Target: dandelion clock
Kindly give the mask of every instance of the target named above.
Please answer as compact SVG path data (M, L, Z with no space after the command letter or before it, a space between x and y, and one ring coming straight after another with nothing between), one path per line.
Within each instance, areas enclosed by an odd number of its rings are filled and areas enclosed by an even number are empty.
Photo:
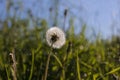
M56 27L53 27L49 29L48 30L46 33L46 40L49 46L51 46L51 47L59 49L60 48L65 44L65 34L64 33L60 28Z

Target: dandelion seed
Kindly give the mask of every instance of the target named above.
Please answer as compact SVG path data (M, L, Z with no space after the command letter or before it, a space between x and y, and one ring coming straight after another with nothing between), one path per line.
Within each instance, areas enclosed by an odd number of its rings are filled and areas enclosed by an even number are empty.
M49 29L46 33L46 39L48 43L48 45L53 47L54 48L61 48L65 43L65 34L64 33L60 28L56 27L53 27Z

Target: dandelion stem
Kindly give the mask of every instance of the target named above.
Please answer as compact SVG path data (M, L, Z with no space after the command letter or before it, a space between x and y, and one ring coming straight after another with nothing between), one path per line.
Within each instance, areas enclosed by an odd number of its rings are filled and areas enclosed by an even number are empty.
M49 52L46 65L45 73L44 80L48 79L47 78L48 70L50 60L51 54L50 52ZM53 51L53 47L52 49L53 44L52 42L51 47L51 51Z
M46 66L44 79L45 80L47 79L48 70L50 59L51 53L49 53L48 56Z

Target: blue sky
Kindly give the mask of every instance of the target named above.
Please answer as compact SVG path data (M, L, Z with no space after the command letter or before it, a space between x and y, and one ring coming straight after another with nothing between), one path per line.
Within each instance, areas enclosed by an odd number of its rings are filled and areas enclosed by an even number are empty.
M58 9L58 26L63 26L64 17L63 16L64 9L68 8L68 13L66 21L66 29L70 26L69 24L69 20L72 18L74 21L75 28L75 32L78 33L80 31L82 23L86 23L87 24L87 28L86 33L88 37L91 37L93 34L93 30L96 34L100 33L102 37L106 38L110 37L113 31L113 28L111 27L115 26L115 29L114 34L118 34L117 29L120 29L120 22L119 24L120 18L120 1L118 0L66 0L68 1L63 0L59 0ZM54 8L55 10L55 5L53 5L55 0L21 0L15 0L13 1L17 4L14 6L18 6L17 2L20 1L22 1L22 5L21 12L18 13L18 16L20 13L20 17L23 18L27 16L26 11L27 9L31 9L34 16L37 17L44 19L46 19L49 24L50 27L52 22L53 24L53 19L55 14ZM6 17L6 1L8 0L0 0L0 18L3 19ZM53 18L50 18L49 8L52 7L53 9L52 16ZM13 15L13 11L11 8L11 16Z

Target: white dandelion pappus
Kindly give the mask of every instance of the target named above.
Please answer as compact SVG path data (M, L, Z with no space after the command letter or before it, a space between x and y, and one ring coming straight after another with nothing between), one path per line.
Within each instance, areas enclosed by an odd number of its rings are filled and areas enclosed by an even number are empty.
M49 29L48 30L46 33L46 38L48 45L53 47L54 48L61 48L65 43L65 39L66 41L65 36L64 32L60 29L61 28L56 27L53 27Z

